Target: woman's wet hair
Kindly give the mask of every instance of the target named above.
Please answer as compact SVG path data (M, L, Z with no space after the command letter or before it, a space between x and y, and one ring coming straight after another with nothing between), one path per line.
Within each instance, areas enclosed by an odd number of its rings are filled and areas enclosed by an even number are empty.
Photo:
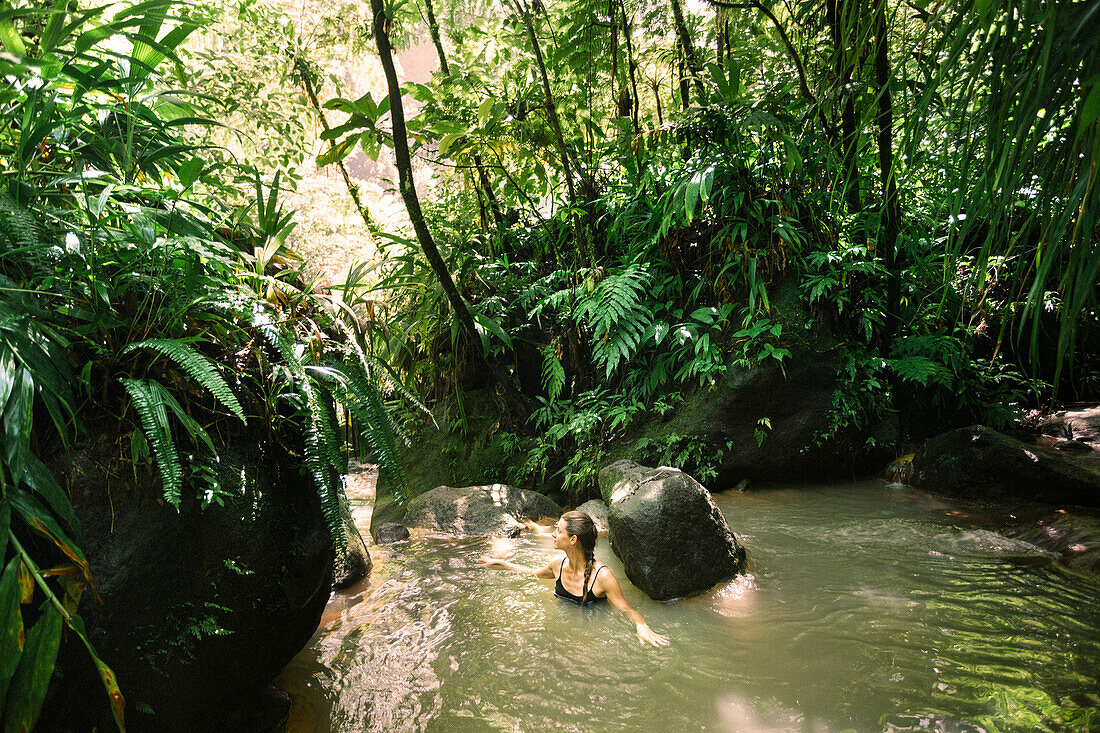
M597 536L597 529L594 521L587 513L575 510L564 513L560 518L564 523L565 532L567 536L576 536L580 547L585 557L585 572L584 581L582 587L581 602L583 606L589 590L588 585L595 562L594 553Z

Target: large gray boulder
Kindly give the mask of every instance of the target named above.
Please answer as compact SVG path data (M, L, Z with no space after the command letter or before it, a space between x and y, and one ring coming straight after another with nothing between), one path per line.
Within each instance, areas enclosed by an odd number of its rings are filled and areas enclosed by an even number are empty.
M482 486L458 487L440 486L416 497L408 502L404 523L408 526L426 528L458 535L501 536L516 536L523 528L522 519L536 520L548 516L557 518L561 513L561 507L552 500L538 492L499 484Z
M1051 504L1069 504L1095 507L1100 506L1100 472L1090 468L1090 462L1049 452L1038 446L1028 444L981 425L975 425L946 432L925 442L913 458L912 484L933 492L963 499L992 502L1024 499Z
M1100 446L1100 405L1082 405L1073 409L1055 412L1043 420L1038 427L1040 433L1083 443Z
M677 469L664 467L654 469L624 459L604 467L598 475L601 493L607 503L610 538L613 550L622 561L627 576L632 583L657 601L699 594L742 571L746 555L707 490L690 476Z

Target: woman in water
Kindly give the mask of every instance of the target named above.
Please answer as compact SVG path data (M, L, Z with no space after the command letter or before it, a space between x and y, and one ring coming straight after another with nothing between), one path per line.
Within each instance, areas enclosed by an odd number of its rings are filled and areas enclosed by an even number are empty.
M565 551L565 557L559 562L555 559L540 569L536 570L493 557L484 557L479 561L484 567L495 566L545 579L556 579L555 595L582 605L590 604L606 600L626 615L635 625L639 641L657 646L668 645L668 639L650 629L642 616L627 603L619 585L610 568L596 561L594 555L597 533L596 526L588 514L578 511L571 511L562 515L551 534L555 549Z

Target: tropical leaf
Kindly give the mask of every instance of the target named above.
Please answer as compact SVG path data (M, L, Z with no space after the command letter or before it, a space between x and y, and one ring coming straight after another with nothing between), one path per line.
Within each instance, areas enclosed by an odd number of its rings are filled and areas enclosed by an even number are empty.
M60 610L50 602L43 604L42 614L32 628L27 632L22 654L8 689L4 707L3 733L22 733L33 729L38 718L53 671L60 643L63 620Z
M547 392L548 399L552 403L560 395L565 383L565 370L553 346L549 345L543 349L542 382L543 387Z
M17 555L10 560L0 576L0 700L5 700L10 681L18 666L24 647L24 629L21 611L21 593L19 589L18 577L19 567L22 561ZM6 541L8 530L5 526L4 533Z

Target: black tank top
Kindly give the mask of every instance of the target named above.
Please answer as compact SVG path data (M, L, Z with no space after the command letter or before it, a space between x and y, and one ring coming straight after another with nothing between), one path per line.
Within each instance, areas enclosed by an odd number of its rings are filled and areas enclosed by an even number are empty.
M561 576L565 560L568 558L563 558L556 581L554 593L557 597L568 600L578 604L582 603L582 597L573 594L566 590L563 585L561 580ZM589 605L593 603L606 600L606 596L602 597L595 596L591 589L595 586L596 577L604 566L602 564L595 572L591 578L588 588L588 595L584 605ZM585 586L582 585L582 596L585 591Z

